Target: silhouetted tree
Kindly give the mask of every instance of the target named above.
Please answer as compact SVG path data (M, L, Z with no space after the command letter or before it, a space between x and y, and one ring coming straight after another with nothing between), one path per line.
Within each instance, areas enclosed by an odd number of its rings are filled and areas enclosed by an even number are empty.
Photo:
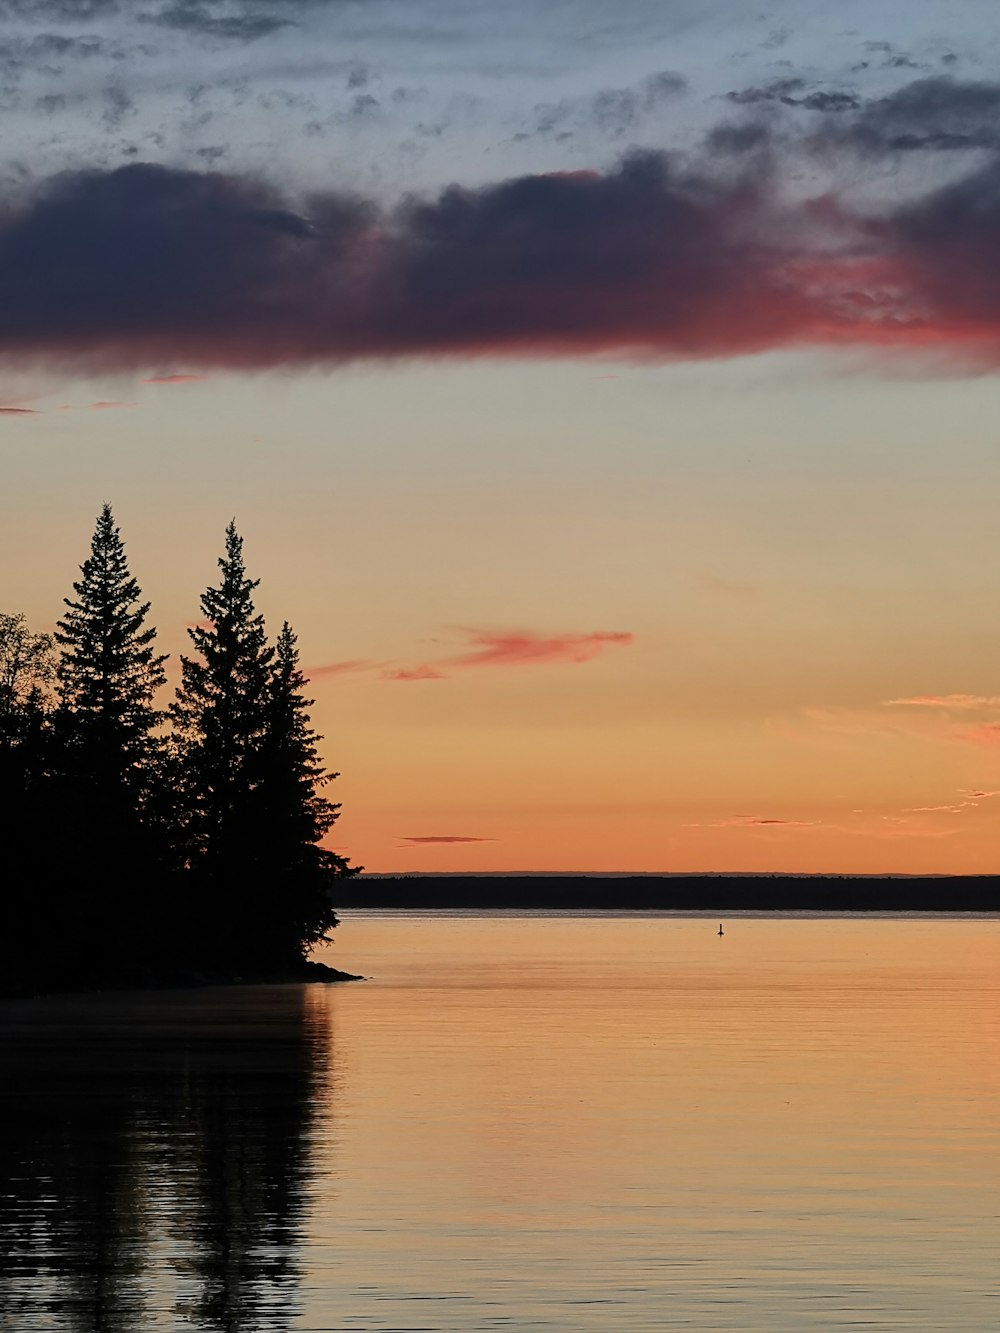
M58 899L61 892L47 844L51 840L52 808L49 774L53 753L51 729L52 685L55 674L55 653L50 635L31 633L23 614L0 614L0 816L3 826L2 868L0 882L0 990L21 988L29 982L42 941L61 925Z
M231 521L226 531L225 555L219 559L221 578L218 586L208 588L201 598L202 622L187 631L201 659L181 657L182 682L171 708L185 821L183 836L186 866L198 882L194 889L203 940L214 955L238 956L243 900L253 879L255 841L253 792L259 781L259 753L264 730L273 653L267 642L263 617L256 612L252 595L259 582L246 577L242 538Z
M57 634L58 664L51 637L31 634L22 616L0 615L0 807L10 823L4 846L7 892L0 886L0 990L30 987L39 965L63 985L129 983L223 973L302 975L305 953L337 923L332 900L336 881L356 872L342 856L320 845L340 810L321 791L330 778L320 761L294 635L286 623L273 649L252 598L258 584L245 573L242 539L230 522L218 582L201 596L201 621L189 632L197 654L182 658L182 682L168 714L157 709L154 696L165 680L164 655L155 653L155 636L109 505L105 505ZM169 735L160 730L168 715L173 725Z
M109 505L105 503L97 521L89 556L81 567L82 578L72 586L78 600L64 599L68 611L54 636L61 649L58 673L61 710L70 720L68 742L80 753L79 769L94 780L137 795L146 785L146 765L155 747L151 735L164 716L153 705L154 694L165 682L164 664L167 655L154 653L155 628L143 628L151 603L140 601L140 587L129 571L123 544Z
M61 789L58 794L65 841L73 850L70 891L79 959L88 957L96 973L140 943L155 912L156 848L146 817L155 782L158 741L154 733L164 716L154 705L154 694L165 682L164 655L154 652L155 629L144 624L150 608L129 569L123 543L109 505L103 505L79 580L73 584L75 599L64 599L68 610L54 637L61 650L57 672L59 699L56 721Z
M52 637L48 634L32 633L23 614L0 613L0 722L7 726L12 719L22 716L33 708L40 708L49 693L55 674L55 663Z
M264 713L265 723L259 756L255 830L258 850L258 873L262 878L257 918L261 926L260 945L293 961L301 961L308 947L324 939L337 922L332 897L337 880L358 873L343 857L318 845L338 817L340 806L328 800L321 790L339 774L326 772L318 756L317 743L322 739L312 728L308 712L314 701L303 697L306 680L300 670L296 636L286 621L277 639L273 669Z

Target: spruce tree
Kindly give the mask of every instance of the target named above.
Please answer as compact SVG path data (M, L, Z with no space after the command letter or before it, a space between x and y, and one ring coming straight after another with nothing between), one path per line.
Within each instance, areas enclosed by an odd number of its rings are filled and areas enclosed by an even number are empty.
M165 681L164 655L155 652L156 630L145 623L150 608L128 566L123 543L108 503L101 510L86 560L55 636L59 649L53 801L61 810L62 844L71 854L62 874L66 884L65 921L82 968L95 979L111 967L119 971L136 957L159 912L158 845L149 828L148 808L156 774L159 745L155 732L164 715L154 705L155 693Z
M145 786L146 767L155 746L151 735L164 716L153 706L155 692L164 684L166 655L154 653L155 628L143 628L151 603L141 602L139 585L129 570L123 543L109 504L103 505L91 543L91 554L81 567L81 579L73 584L76 600L63 599L68 610L54 637L61 650L57 673L61 709L70 746L76 751L78 772L101 785L127 789L133 796Z
M301 961L310 945L323 941L338 922L332 905L335 886L339 878L358 873L343 857L318 845L338 817L340 806L326 798L321 789L339 774L326 772L316 749L321 738L312 728L308 712L314 701L303 697L306 680L300 670L296 635L285 621L277 640L259 763L260 783L256 794L258 843L261 849L260 869L266 880L267 899L261 906L262 944L270 940L288 963Z
M259 756L274 652L267 644L263 617L254 610L253 593L260 582L246 576L242 539L231 521L225 533L225 555L218 560L222 576L217 586L206 589L201 598L202 621L188 631L199 658L181 657L182 681L171 711L186 821L184 836L185 863L194 880L195 929L208 956L221 964L239 956L247 924L246 899L255 879L254 791L259 781Z

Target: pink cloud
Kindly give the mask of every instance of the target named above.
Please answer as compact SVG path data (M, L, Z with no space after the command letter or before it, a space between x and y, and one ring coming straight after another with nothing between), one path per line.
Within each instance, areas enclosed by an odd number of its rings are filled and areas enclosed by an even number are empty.
M971 790L961 789L959 795L963 798L959 801L948 804L931 805L907 808L903 813L932 813L936 812L957 813L967 809L978 809L981 801L1000 794L1000 792L975 789Z
M172 385L206 381L210 379L209 375L195 374L167 374L147 377L141 380L141 384L154 385Z
M366 659L354 659L309 667L305 674L310 678L366 671L380 671L382 680L408 682L446 679L452 670L483 666L517 666L562 662L583 663L597 656L609 645L628 645L634 642L634 634L618 631L598 631L586 634L566 635L546 635L531 631L493 631L478 629L463 629L470 646L469 651L412 666L394 666Z
M479 843L496 841L496 839L480 837L457 835L434 835L432 836L403 836L402 841L410 846L440 844L456 844Z
M97 410L134 409L139 405L133 402L109 400L101 400L86 404L61 404L59 409L65 411L82 410Z
M581 635L543 636L530 631L493 632L484 630L466 629L472 645L472 651L446 659L445 664L452 667L534 664L553 661L586 662L597 656L610 644L629 645L634 642L634 635L626 632L599 631Z
M467 628L460 631L468 637L471 650L440 659L437 663L424 663L411 668L396 668L383 671L383 679L401 681L444 679L451 670L485 666L509 666L536 665L554 662L584 663L597 656L609 645L628 645L634 641L634 634L617 631L603 631L574 635L545 635L530 631L495 631Z
M1000 745L1000 722L993 721L980 724L963 732L959 733L960 739L973 744L988 746Z
M1000 707L1000 696L979 696L967 694L949 694L947 695L931 695L902 698L883 701L884 707L924 707L963 711Z
M760 827L775 826L796 828L817 827L817 821L801 821L776 818L768 818L744 816L739 816L721 821L720 826L751 827L755 826Z
M747 828L772 827L796 829L810 829L826 827L818 821L804 821L767 817L743 816L735 816L722 819L714 823L702 824L698 823L686 825L686 827L713 828Z

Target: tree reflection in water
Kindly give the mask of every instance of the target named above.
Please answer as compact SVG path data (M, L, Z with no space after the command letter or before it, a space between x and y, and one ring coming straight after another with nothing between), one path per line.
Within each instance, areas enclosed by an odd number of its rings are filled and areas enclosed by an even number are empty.
M323 994L304 986L265 986L7 1003L0 1007L0 1047L3 1059L0 1226L0 1328L26 1333L44 1329L76 1333L132 1333L140 1327L277 1333L290 1327L298 1309L301 1246L312 1177L316 1170L312 1144L317 1118L325 1112L330 1054L328 1013Z

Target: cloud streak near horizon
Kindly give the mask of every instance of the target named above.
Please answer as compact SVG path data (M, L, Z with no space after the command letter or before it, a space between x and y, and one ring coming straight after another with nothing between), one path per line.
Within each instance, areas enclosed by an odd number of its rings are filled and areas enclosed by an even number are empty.
M470 646L467 651L411 667L393 666L368 659L348 660L310 667L306 674L311 678L380 670L383 680L408 682L446 679L452 670L481 667L540 665L555 662L584 663L596 657L608 646L630 646L636 637L625 631L598 631L585 634L544 635L530 630L498 631L466 628L460 632L466 635Z
M463 844L492 842L497 840L493 838L457 835L438 835L412 836L404 835L402 841L405 845L412 846Z
M384 679L399 681L416 681L445 679L452 670L480 667L539 665L555 662L584 663L596 657L609 645L629 646L635 641L633 633L616 631L599 631L581 635L543 635L530 631L496 631L465 629L471 645L469 651L410 668L391 668L382 673Z
M358 195L328 189L293 199L260 179L145 164L59 175L0 205L0 353L17 360L79 370L152 372L152 382L179 383L216 368L257 370L424 356L546 356L608 354L665 360L715 358L800 346L859 346L937 351L964 368L1000 367L1000 155L981 155L964 175L868 213L822 190L806 200L786 190L777 148L759 143L741 154L703 153L693 166L665 152L632 152L608 172L582 171L520 176L474 189L451 185L432 197L408 198L389 211ZM937 115L948 97L936 88Z

